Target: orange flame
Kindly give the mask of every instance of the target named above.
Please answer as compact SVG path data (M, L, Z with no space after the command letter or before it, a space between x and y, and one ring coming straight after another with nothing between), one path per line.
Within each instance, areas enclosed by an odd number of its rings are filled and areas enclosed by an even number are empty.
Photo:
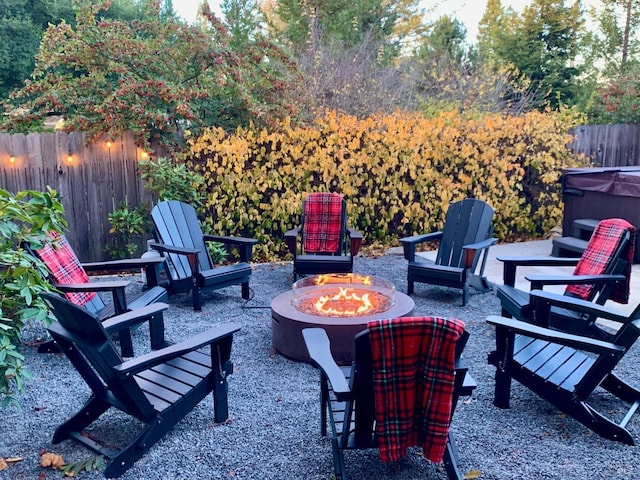
M351 316L361 315L371 310L374 307L369 299L369 292L359 295L350 288L339 287L339 292L332 296L326 295L320 296L315 305L316 310L326 315ZM350 306L342 309L338 309L331 306L332 302L346 301Z

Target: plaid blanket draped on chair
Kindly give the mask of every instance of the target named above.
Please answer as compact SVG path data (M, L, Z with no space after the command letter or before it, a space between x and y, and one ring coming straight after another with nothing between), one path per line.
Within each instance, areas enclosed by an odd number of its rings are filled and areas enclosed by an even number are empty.
M55 283L60 284L72 284L89 283L89 278L81 265L79 260L65 238L58 233L52 231L47 234L51 241L47 243L40 249L36 251L37 255L46 265ZM82 307L96 296L96 292L74 292L65 294L67 299L71 302Z
M454 380L455 345L458 338L464 331L464 324L461 320L432 317L405 317L397 319L369 322L368 326L371 344L375 403L376 431L381 461L395 461L405 456L408 447L418 445L423 448L425 457L434 462L441 462L445 451L450 421Z
M635 241L635 227L623 219L613 218L600 221L593 234L574 271L574 275L597 275L605 273L611 261L613 253L616 251L625 232L630 231L631 236L625 260L628 262L624 273L626 281L616 286L610 298L613 301L624 304L628 303L630 290L630 279ZM566 288L566 292L586 300L590 300L594 285L571 285Z
M342 234L343 216L343 198L340 194L332 193L314 193L308 195L304 201L302 233L303 250L307 253L338 253Z

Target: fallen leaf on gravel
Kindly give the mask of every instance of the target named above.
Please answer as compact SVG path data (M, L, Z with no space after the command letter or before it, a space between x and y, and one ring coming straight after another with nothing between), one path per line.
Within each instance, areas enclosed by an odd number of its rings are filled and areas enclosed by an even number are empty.
M0 471L5 470L7 467L7 463L4 459L0 458Z
M464 480L473 480L477 479L481 477L482 473L480 470L470 470L470 471L466 473L463 477Z
M46 452L41 455L41 459L40 464L43 467L51 467L57 469L64 465L64 458L60 455L49 452Z

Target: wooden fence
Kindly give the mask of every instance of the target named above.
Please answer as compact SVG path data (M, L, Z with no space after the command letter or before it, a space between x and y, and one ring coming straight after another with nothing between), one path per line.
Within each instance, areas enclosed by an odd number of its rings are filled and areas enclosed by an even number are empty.
M571 150L577 153L582 153L592 158L594 166L603 167L634 166L640 165L640 125L634 124L632 125L615 125L581 126L574 129L575 140L569 146Z
M105 248L113 238L109 233L110 225L107 216L124 200L134 207L144 202L151 203L151 196L144 188L137 172L137 161L149 154L136 146L132 134L126 134L117 139L101 140L87 145L83 133L58 133L0 134L0 187L13 193L26 189L45 191L48 185L56 190L61 195L69 227L67 235L69 241L82 261L98 261L107 259Z
M38 133L9 135L0 133L0 187L14 193L23 189L45 190L49 185L61 194L69 227L67 237L82 261L99 261L107 258L105 248L114 238L109 233L108 215L123 201L133 206L152 201L150 194L145 190L137 172L137 162L147 153L136 146L132 135L128 133L109 142L105 139L86 145L84 134L75 133ZM582 126L575 129L575 140L569 146L573 151L591 156L595 166L631 166L640 165L640 125L616 125L612 126Z

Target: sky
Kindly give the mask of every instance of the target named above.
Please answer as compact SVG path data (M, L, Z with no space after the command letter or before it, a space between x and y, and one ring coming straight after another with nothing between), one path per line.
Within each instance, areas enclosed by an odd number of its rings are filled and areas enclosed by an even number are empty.
M467 31L467 40L473 44L478 31L478 24L483 14L486 7L487 0L424 0L425 10L430 10L431 5L437 4L433 14L436 19L443 15L449 15L456 18L465 24ZM179 0L173 2L174 10L185 20L191 22L195 20L196 14L199 6L202 0ZM521 11L523 7L531 2L528 0L502 0L502 4L505 8L510 6L517 11ZM219 2L216 0L208 0L211 8L216 11ZM583 4L592 4L597 2L597 0L587 0Z

